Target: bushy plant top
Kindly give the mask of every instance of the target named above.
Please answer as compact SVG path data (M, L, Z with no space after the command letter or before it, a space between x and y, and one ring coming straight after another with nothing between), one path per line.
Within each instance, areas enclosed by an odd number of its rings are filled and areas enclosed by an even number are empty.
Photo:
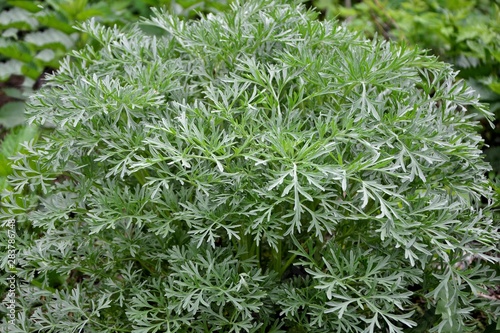
M45 73L57 69L60 61L70 50L79 49L89 42L87 36L78 31L74 26L93 17L100 22L108 26L123 25L131 21L135 21L141 16L150 16L150 6L164 7L174 14L185 18L195 17L198 12L206 13L222 10L228 7L228 0L180 0L176 1L166 0L50 0L46 1L34 0L0 0L0 138L6 130L24 123L24 99L43 84Z
M480 95L481 101L490 104L490 111L494 113L496 118L495 123L500 119L500 27L500 0L455 0L451 1L439 0L410 0L406 1L394 0L360 0L354 1L328 0L314 0L313 4L325 11L326 17L342 17L350 28L372 37L376 33L383 38L402 41L430 50L442 60L450 63L460 70L459 77L465 79ZM499 142L500 130L498 126L492 127L484 119L481 133L490 147L483 149L496 174L500 174L500 151Z
M46 142L39 141L16 158L11 182L17 189L8 194L3 215L16 218L22 246L17 271L21 308L14 332L399 332L421 329L453 333L475 331L480 324L470 314L479 310L487 322L498 318L498 308L483 295L496 283L494 250L500 239L482 202L492 196L484 175L490 168L482 159L476 125L464 110L471 105L490 116L464 82L455 82L455 72L447 65L418 51L380 41L367 41L332 22L316 21L317 14L298 4L254 0L234 4L230 12L187 22L159 11L139 25L115 30L90 22L81 29L103 46L99 51L89 47L66 59L46 87L31 100L29 111L33 124L52 124L55 128ZM155 26L160 33L151 36L140 27Z

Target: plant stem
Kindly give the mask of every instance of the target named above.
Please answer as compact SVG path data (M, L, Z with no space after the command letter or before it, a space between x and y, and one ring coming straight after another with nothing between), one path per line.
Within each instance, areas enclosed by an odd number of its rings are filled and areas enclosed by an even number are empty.
M144 185L146 182L146 177L150 176L149 175L147 171L148 170L141 169L134 173L134 177L136 178L140 185Z
M278 240L277 249L272 251L273 255L272 258L274 270L279 274L280 278L281 278L282 271L281 265L282 267L282 240Z
M292 265L295 260L296 256L296 254L293 254L286 262L284 266L282 266L282 268L280 272L280 277L282 277L285 272L288 268L288 267Z

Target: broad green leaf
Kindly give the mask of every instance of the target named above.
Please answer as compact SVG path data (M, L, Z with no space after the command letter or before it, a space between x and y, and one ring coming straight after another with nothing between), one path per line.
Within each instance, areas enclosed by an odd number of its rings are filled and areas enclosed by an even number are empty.
M489 84L488 85L489 88L494 92L499 95L500 95L500 81L498 80Z
M41 51L34 57L46 63L47 63L51 62L55 57L56 55L54 51L50 49L45 49Z
M11 38L17 40L18 38L17 34L19 30L15 28L9 28L4 31L3 32L1 36L4 38Z
M45 27L52 28L56 30L60 31L66 34L70 34L75 32L73 25L68 19L59 13L55 12L48 11L38 14L37 18L41 25Z
M42 1L34 0L26 1L28 0L7 0L7 3L12 6L15 7L21 8L28 11L32 13L36 13L42 10L43 8L43 3Z
M20 8L15 7L9 10L5 10L0 12L0 27L7 28L12 27L24 30L32 30L38 28L38 22L31 13L25 10Z
M39 62L33 62L35 61L31 62L25 63L22 66L21 70L23 75L34 80L38 79L43 71L44 67L43 65L39 64Z
M34 32L30 33L25 36L25 41L40 48L55 47L63 48L67 50L71 49L74 44L76 39L76 35L69 35L62 32L58 30L53 29L49 29L41 32Z
M13 98L18 99L24 99L25 95L24 97L22 90L15 88L2 88L2 92L6 95Z
M0 175L5 177L12 173L10 167L11 161L8 159L18 153L21 149L22 144L35 138L38 133L38 129L34 126L18 126L14 128L5 136L0 144Z
M5 38L0 38L0 54L1 54L9 58L18 60L24 62L30 62L33 58L32 51L28 44L21 42L16 42L4 39Z
M17 60L11 59L7 60L9 61L4 62L0 62L0 80L6 80L12 75L21 75L22 73L22 67L23 63Z
M3 105L0 109L0 124L7 128L11 128L21 124L25 121L24 110L26 105L22 102L11 102Z

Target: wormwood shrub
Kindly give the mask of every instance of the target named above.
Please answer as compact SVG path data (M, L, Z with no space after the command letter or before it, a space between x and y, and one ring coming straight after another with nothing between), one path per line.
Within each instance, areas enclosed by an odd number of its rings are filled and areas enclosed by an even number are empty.
M152 36L138 26L110 29L91 21L81 29L104 46L97 51L88 46L63 62L60 69L31 101L28 111L34 124L53 124L55 128L48 138L29 145L13 160L12 192L5 192L4 217L17 219L18 318L8 332L422 332L476 332L499 318L498 304L487 298L488 289L498 283L495 253L499 238L487 209L480 208L493 196L484 175L490 169L480 155L481 138L465 108L470 105L491 117L464 82L454 83L456 74L449 66L419 52L381 41L367 41L332 22L316 21L317 14L298 4L256 0L233 4L232 11L187 22L159 11L141 24L162 32Z

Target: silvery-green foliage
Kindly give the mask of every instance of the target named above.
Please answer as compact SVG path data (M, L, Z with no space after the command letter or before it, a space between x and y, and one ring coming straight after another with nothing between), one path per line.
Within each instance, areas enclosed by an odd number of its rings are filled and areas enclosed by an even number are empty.
M33 123L55 126L51 134L16 157L9 203L3 208L3 216L17 218L19 241L18 267L20 308L17 325L8 332L398 332L408 332L427 323L430 332L473 332L480 326L471 312L479 310L487 321L498 319L498 306L481 295L498 282L495 272L495 253L499 238L486 205L492 194L484 175L489 168L480 155L481 140L465 107L472 106L490 116L469 88L454 79L456 74L449 66L416 50L379 41L366 41L333 22L321 22L300 4L253 0L234 4L231 12L185 22L158 10L152 18L126 29L106 28L92 21L81 28L104 47L97 51L89 47L67 59L45 88L32 98L29 111Z

